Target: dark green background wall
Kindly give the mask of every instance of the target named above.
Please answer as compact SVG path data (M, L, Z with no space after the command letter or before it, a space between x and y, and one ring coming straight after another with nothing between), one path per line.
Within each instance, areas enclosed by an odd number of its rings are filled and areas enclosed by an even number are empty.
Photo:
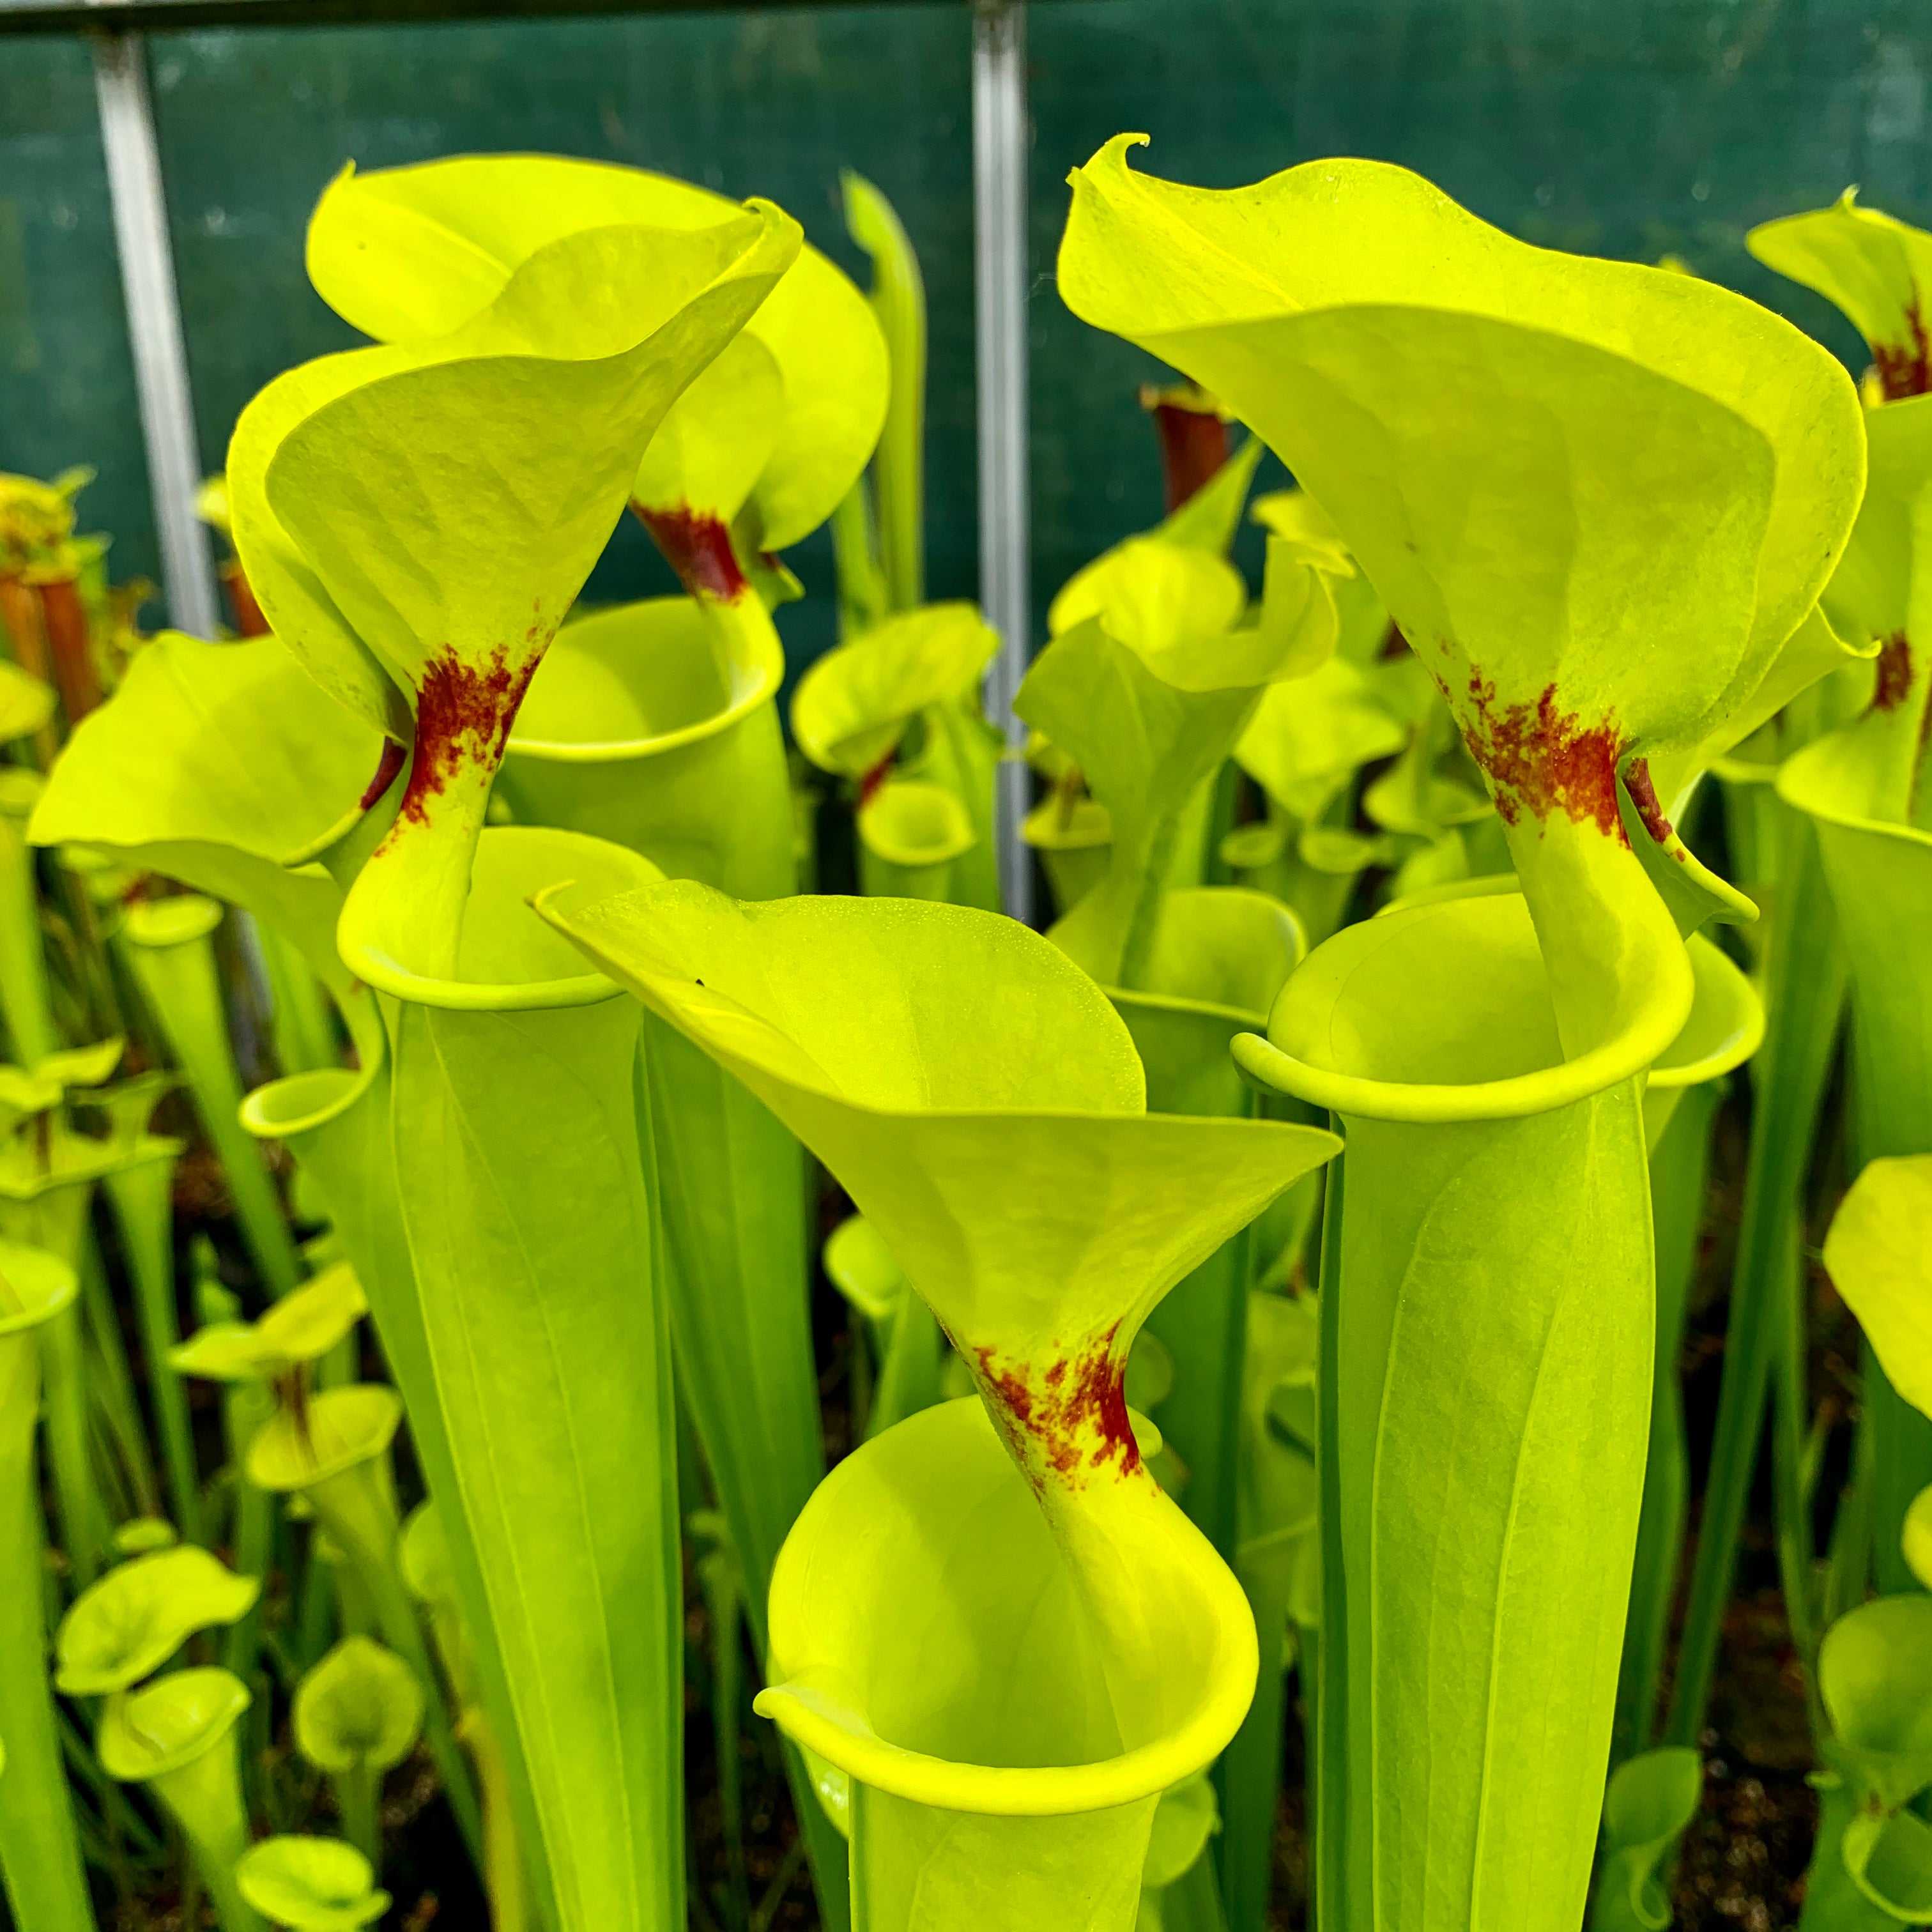
M1932 3L1882 0L1054 0L1031 10L1034 566L1038 602L1102 545L1160 514L1153 443L1132 400L1148 358L1073 322L1054 295L1052 268L1069 170L1123 128L1153 134L1138 164L1176 178L1228 186L1323 153L1363 153L1419 168L1486 218L1535 242L1643 260L1673 249L1698 270L1777 305L1856 363L1858 344L1824 305L1759 270L1742 247L1753 222L1829 199L1854 180L1870 202L1932 223ZM301 226L315 193L344 158L375 166L468 148L543 148L666 169L739 194L770 194L799 215L814 241L857 270L836 210L839 166L868 172L898 204L926 264L933 330L929 542L934 595L972 595L976 583L972 336L970 28L964 7L935 4L530 24L184 34L154 39L150 62L206 464L214 466L238 407L271 374L350 339L302 275ZM88 57L74 42L0 40L0 467L45 472L79 460L100 465L87 521L114 530L121 573L155 567ZM668 583L642 539L625 530L593 586L598 595L639 594ZM782 620L800 655L830 634L822 593ZM795 560L814 591L830 582L822 539Z

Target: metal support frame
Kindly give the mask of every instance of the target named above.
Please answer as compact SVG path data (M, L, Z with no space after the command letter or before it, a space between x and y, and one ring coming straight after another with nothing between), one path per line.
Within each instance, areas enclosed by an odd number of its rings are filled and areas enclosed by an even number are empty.
M1029 117L1026 85L1024 0L982 0L976 9L973 71L978 456L982 608L1002 644L988 675L986 694L991 716L1016 750L1024 742L1025 730L1011 706L1029 660L1030 630L1028 301ZM1033 868L1020 831L1028 803L1028 770L1017 758L1000 765L997 784L1000 873L1005 909L1024 923L1032 923Z
M176 628L211 640L217 635L218 604L206 532L194 512L200 466L165 201L141 38L125 32L98 32L93 37L97 94L165 594L171 622Z

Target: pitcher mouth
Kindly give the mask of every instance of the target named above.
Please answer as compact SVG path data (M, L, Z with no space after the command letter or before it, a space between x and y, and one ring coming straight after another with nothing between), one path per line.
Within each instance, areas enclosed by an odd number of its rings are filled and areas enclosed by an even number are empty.
M507 916L518 922L512 936L526 948L562 964L573 952L530 908L536 895L562 904L586 903L662 877L652 862L628 849L580 833L542 827L490 826L480 834L470 910ZM346 904L338 940L345 962L366 984L410 1004L448 1010L510 1012L584 1006L622 997L625 989L602 974L543 974L512 978L478 960L478 970L454 978L418 973L401 958L388 922L409 916L406 908L357 908L352 898ZM488 925L468 916L459 968L474 959L478 940L494 937Z
M1231 1045L1235 1062L1252 1082L1343 1114L1419 1124L1517 1118L1555 1111L1640 1074L1668 1049L1688 1018L1695 992L1692 969L1681 944L1671 957L1632 962L1622 1024L1611 1039L1573 1059L1562 1058L1552 1014L1544 1037L1540 1012L1527 1011L1523 1037L1513 1056L1500 1035L1503 1010L1490 1014L1491 1035L1475 1042L1472 1056L1530 1060L1496 1078L1404 1079L1359 1070L1369 1054L1360 1039L1346 1039L1352 1000L1376 1005L1377 1023L1394 1021L1382 1059L1440 1058L1430 1051L1456 1034L1455 1011L1444 1014L1444 987L1454 988L1460 965L1473 989L1507 981L1520 994L1541 997L1547 986L1526 903L1519 894L1499 893L1414 904L1346 928L1316 950L1282 991L1265 1036L1244 1033ZM1414 950L1419 929L1428 929L1430 982L1414 988L1417 998L1367 998L1362 989L1390 948Z
M1166 1550L1150 1600L1185 1598L1188 1636L1164 1664L1154 1737L1124 1748L1102 1681L1108 1668L1066 1557L976 1399L968 1397L922 1412L868 1444L832 1472L795 1526L772 1580L772 1684L754 1705L795 1741L872 1790L939 1810L1016 1817L1074 1816L1151 1798L1212 1761L1239 1729L1252 1698L1259 1658L1253 1618L1237 1580L1172 1503L1149 1486L1149 1508L1174 1514L1182 1538ZM909 1588L944 1631L963 1618L989 1669L1074 1687L1066 1711L1042 1729L1029 1700L967 1672L934 1696L912 1651L898 1660L863 1634L899 1617L900 1598ZM962 1507L958 1537L936 1552L903 1508L935 1482ZM970 1582L954 1589L944 1578L980 1571L980 1550L998 1545L1008 1583L982 1600ZM848 1518L855 1513L874 1526L873 1547L847 1569ZM813 1606L830 1588L851 1612L850 1630L830 1629ZM879 1723L893 1731L936 1724L962 1748L956 1757L931 1732L905 1744L882 1734ZM1057 1743L1061 1750L1093 1752L1084 1762L1040 1763ZM979 1754L1010 1742L1020 1763L979 1762ZM1158 1536L1137 1550L1143 1575Z
M602 764L656 756L722 734L776 696L782 682L784 662L772 639L749 658L725 652L718 668L724 687L720 707L688 722L664 730L643 732L628 737L598 739L560 736L530 728L525 720L544 715L541 684L548 669L553 680L562 673L573 651L604 623L614 622L640 606L627 606L584 620L561 631L532 683L536 704L528 698L507 742L506 755L556 764ZM691 600L669 598L650 602L682 604Z
M963 1762L910 1750L886 1741L840 1700L803 1681L782 1682L760 1692L753 1706L793 1739L863 1784L892 1796L943 1810L1014 1817L1068 1816L1106 1810L1157 1796L1213 1760L1235 1736L1252 1698L1256 1646L1251 1634L1244 1648L1234 1630L1216 1630L1228 1678L1240 1686L1238 1694L1218 1696L1185 1724L1153 1743L1085 1765L1007 1767Z

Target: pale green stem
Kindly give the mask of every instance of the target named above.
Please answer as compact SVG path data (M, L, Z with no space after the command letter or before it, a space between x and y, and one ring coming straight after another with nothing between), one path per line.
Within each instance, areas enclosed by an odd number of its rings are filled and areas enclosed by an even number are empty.
M1168 875L1184 813L1177 812L1162 819L1154 828L1148 843L1143 868L1133 880L1132 904L1123 937L1118 983L1126 990L1144 988L1159 928L1162 904L1168 888Z
M1874 1431L1869 1409L1861 1407L1855 1430L1852 1469L1833 1522L1820 1622L1826 1628L1867 1598L1871 1564L1874 1476Z
M1651 1748L1689 1503L1689 1470L1678 1364L1702 1221L1712 1124L1721 1089L1712 1082L1694 1087L1680 1100L1651 1160L1653 1225L1658 1281L1658 1323L1648 1454L1612 1743L1612 1765Z
M157 1504L150 1450L135 1393L112 1289L90 1226L82 1246L81 1272L84 1325L92 1348L89 1392L127 1479L130 1514L152 1514Z
M414 1670L425 1694L424 1732L452 1815L479 1870L484 1861L481 1810L470 1767L455 1742L441 1677L433 1663L420 1621L398 1568L397 1524L386 1483L375 1463L366 1462L314 1485L306 1492L330 1538L350 1561L369 1593L383 1640Z
M58 1050L62 1044L53 1022L39 914L38 892L32 851L25 841L25 822L32 801L16 797L10 790L0 790L0 1004L16 1060L28 1066Z
M302 953L271 924L257 922L260 944L273 1002L273 1024L278 1061L286 1074L312 1071L340 1065L340 1058L328 1004L321 983Z
M94 1924L45 1664L48 1641L43 1615L43 1538L33 1450L40 1374L35 1333L22 1330L0 1336L0 1714L8 1762L0 1775L0 1874L16 1932L90 1932Z
M77 1588L84 1588L98 1575L110 1546L112 1529L89 1446L88 1390L80 1305L76 1300L60 1310L40 1328L41 1366L46 1396L46 1430L62 1544ZM27 1197L0 1196L0 1236L55 1253L79 1274L87 1242L92 1180L58 1182Z
M199 1544L206 1542L197 1465L184 1384L169 1358L179 1340L172 1235L172 1190L176 1157L171 1152L140 1160L106 1175L105 1184L120 1232L122 1251L132 1286L149 1378L150 1394L161 1438L173 1518L184 1539Z
M903 1296L893 1318L866 1435L868 1439L938 1400L941 1345L940 1331L928 1305L916 1293L908 1290Z
M50 1318L42 1330L47 1406L47 1433L62 1545L76 1587L84 1588L98 1576L106 1559L112 1529L99 1490L88 1444L86 1370L79 1306L72 1304Z
M274 1413L274 1396L263 1384L250 1382L232 1384L224 1393L224 1412L230 1467L233 1477L236 1499L232 1539L233 1567L238 1574L257 1577L266 1587L277 1518L276 1497L249 1480L245 1472L246 1450L255 1432ZM230 1628L225 1642L224 1661L226 1667L247 1682L252 1678L260 1639L262 1610L259 1597L255 1605Z
M516 1806L501 1746L482 1707L473 1706L464 1714L458 1726L458 1736L470 1752L476 1772L482 1810L485 1882L490 1903L492 1932L528 1932L531 1923L526 1873L516 1821Z
M346 1840L364 1854L379 1876L382 1866L378 1817L381 1774L365 1763L346 1772L332 1774L330 1779Z
M1766 988L1767 1030L1754 1070L1754 1097L1742 1224L1732 1282L1716 1429L1670 1709L1661 1742L1692 1747L1700 1734L1759 1448L1771 1370L1785 1319L1776 1301L1795 1290L1798 1277L1796 1209L1844 996L1847 967L1808 819L1783 808L1784 843Z
M740 1597L729 1552L718 1550L700 1561L696 1566L712 1637L712 1721L720 1805L726 1852L730 1927L736 1932L748 1926L751 1906L744 1858L741 1772L739 1757L742 1676Z
M250 1836L239 1774L238 1736L232 1729L206 1750L179 1767L147 1780L157 1796L180 1822L191 1846L198 1871L215 1906L221 1932L268 1932L266 1922L242 1897L234 1877L234 1864L249 1845Z
M867 482L862 475L834 510L831 522L834 550L840 641L848 641L880 625L888 614L887 590L874 550L873 524Z
M1000 910L994 777L1000 753L978 721L976 694L968 708L952 701L932 706L923 713L929 746L936 732L938 741L922 775L953 791L965 808L974 830L975 844L953 862L950 896L954 902L994 911Z
M467 1515L450 1499L462 1496L448 1423L430 1353L420 1286L412 1266L398 1196L397 1163L388 1142L392 1094L390 1063L373 994L355 994L344 1011L370 1078L332 1072L259 1090L250 1100L251 1130L281 1139L306 1172L363 1283L383 1354L406 1400L412 1444L433 1496L437 1498L486 1712L498 1755L498 1767L514 1810L514 1840L522 1848L526 1892L540 1900L550 1896L548 1868L522 1750L498 1626ZM317 1568L318 1610L326 1610L331 1580ZM345 1625L355 1610L346 1599L342 1605ZM311 1664L326 1644L302 1660Z
M1313 1706L1313 1744L1309 1782L1314 1924L1318 1932L1357 1932L1350 1914L1352 1867L1348 1768L1348 1638L1340 1463L1340 1312L1346 1151L1326 1168L1320 1238L1318 1365L1317 1378L1318 1511L1322 1556L1320 1643L1308 1693Z
M872 259L874 274L870 302L885 341L890 373L886 415L873 460L878 491L880 549L893 612L910 611L924 601L923 472L927 347L926 296L917 256L890 203L863 178L848 172L842 183L847 231Z
M1932 1420L1899 1395L1874 1352L1866 1348L1862 1376L1862 1406L1870 1424L1872 1444L1872 1562L1874 1580L1881 1595L1916 1592L1923 1588L1903 1556L1902 1534L1905 1514L1915 1496L1932 1481ZM1860 1011L1861 994L1855 978L1852 996L1851 1106L1852 1172L1856 1173L1874 1157L1916 1155L1932 1150L1932 1094L1915 1076L1924 1064L1922 1046L1902 1068L1886 1064L1886 1030L1865 1022Z
M186 1076L202 1122L219 1156L246 1242L269 1294L277 1298L290 1291L302 1279L303 1268L260 1148L239 1124L240 1094L212 945L205 932L170 944L147 944L124 938L124 955L175 1058Z

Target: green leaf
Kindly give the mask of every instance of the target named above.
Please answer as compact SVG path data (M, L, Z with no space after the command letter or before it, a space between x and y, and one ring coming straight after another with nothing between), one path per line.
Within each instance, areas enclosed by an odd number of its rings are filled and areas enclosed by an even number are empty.
M368 1311L368 1302L352 1266L340 1262L275 1302L256 1323L226 1322L205 1324L185 1342L170 1351L170 1362L179 1372L227 1382L276 1380L298 1364L313 1364L329 1353Z
M8 742L34 734L52 718L56 700L53 688L9 662L0 664L0 742Z
M890 368L890 398L874 462L880 551L889 610L908 611L924 602L923 512L924 424L926 374L926 316L925 291L917 257L894 209L877 187L848 169L841 172L842 195L848 232L871 258L874 276L870 302L887 351Z
M1248 1120L1178 1119L1144 1114L1142 1071L1128 1034L1097 988L1054 947L1000 918L940 904L830 898L739 905L688 884L645 888L573 915L544 909L590 956L746 1084L832 1168L968 1361L1012 1453L1038 1483L1078 1570L1089 1552L1108 1579L1122 1574L1053 1500L1063 1485L1132 1517L1148 1509L1150 1562L1184 1522L1139 1475L1110 1396L1145 1309L1334 1144L1316 1130ZM1116 1586L1096 1574L1088 1594L1129 1671L1160 1667L1143 1655L1148 1638L1121 1630ZM863 1777L828 1732L801 1718L792 1734Z
M1910 1925L1932 1924L1932 1828L1910 1811L1898 1810L1881 1816L1862 1813L1846 1826L1840 1842L1842 1858L1858 1890L1891 1918Z
M391 1894L374 1887L374 1873L367 1857L341 1840L284 1834L266 1839L250 1847L236 1864L236 1880L243 1896L260 1912L297 1932L354 1932L379 1918L389 1909Z
M131 662L118 691L78 725L53 771L28 832L36 844L76 844L167 874L256 913L296 941L315 970L340 986L346 979L335 954L334 931L342 895L317 866L288 869L284 861L312 847L355 808L376 770L382 740L368 723L328 700L289 652L273 638L218 646L171 632L153 638Z
M358 878L338 937L346 960L370 983L388 986L398 966L450 977L477 834L507 733L527 681L620 514L644 451L672 403L741 328L796 254L796 225L768 206L718 226L685 232L616 226L563 236L538 249L511 274L492 303L450 335L405 348L367 350L280 378L244 412L229 460L242 561L277 632L323 682L392 736L405 735L393 704L369 700L370 679L390 679L416 716L414 755L396 829ZM407 958L394 963L380 950L393 932L385 907L408 904ZM491 449L488 466L470 460L479 438ZM584 426L560 439L557 421Z
M1776 651L1813 605L1844 542L1862 489L1862 420L1852 386L1832 358L1779 320L1712 284L1654 270L1534 250L1491 230L1406 170L1366 161L1316 161L1238 191L1183 189L1128 170L1123 136L1077 172L1058 280L1076 314L1131 339L1210 387L1264 437L1328 514L1441 685L1498 801L1550 962L1568 1046L1583 1052L1625 1027L1633 995L1623 968L1634 953L1667 962L1668 939L1623 842L1613 773L1630 752L1703 735L1760 685Z
M544 155L466 157L360 175L346 168L325 193L310 222L307 264L317 290L347 320L380 340L418 344L456 329L489 307L521 265L558 240L614 224L686 232L728 224L739 206L702 188L641 170ZM754 490L763 549L784 549L823 523L857 477L878 440L886 412L888 375L885 344L863 296L825 256L806 246L748 329L775 364L783 389L782 416ZM716 386L692 398L694 425L679 441L696 454L727 433L740 405L729 388Z
M174 1672L130 1696L110 1703L95 1746L103 1769L121 1781L147 1781L182 1769L222 1744L253 1700L247 1687L231 1672L218 1668L199 1668Z
M1214 652L1240 620L1246 601L1246 587L1234 568L1212 551L1148 537L1130 539L1080 570L1055 596L1048 612L1049 634L1055 639L1094 616L1101 617L1111 635L1136 650L1156 672L1184 689L1204 688L1195 681L1198 663L1205 670L1208 686L1231 680L1216 677Z
M78 1596L61 1622L56 1642L58 1687L70 1696L96 1696L124 1690L158 1670L196 1630L233 1623L253 1607L260 1592L259 1580L237 1574L203 1549L184 1545L134 1558L116 1567Z
M62 1258L43 1249L0 1240L0 1338L22 1333L40 1325L70 1304L79 1286L75 1270Z
M260 1488L282 1493L307 1489L384 1455L402 1419L402 1403L394 1390L385 1384L365 1384L326 1389L310 1398L303 1416L282 1408L256 1432L245 1454L247 1478Z
M403 1658L364 1636L350 1635L334 1645L300 1681L292 1699L292 1726L298 1748L304 1759L322 1771L336 1774L386 1771L407 1756L421 1731L424 1708L424 1688Z
M854 779L862 778L892 754L914 717L932 707L953 701L974 688L998 647L998 640L974 604L962 602L931 605L899 616L818 658L800 681L791 706L792 730L800 748L818 767Z
M1646 1752L1620 1765L1611 1777L1604 1804L1605 1850L1590 1921L1592 1932L1666 1932L1672 1921L1672 1902L1659 1877L1659 1870L1671 1856L1678 1839L1694 1816L1702 1794L1702 1766L1695 1750L1673 1748Z
M1164 1792L1155 1812L1141 1881L1144 1889L1162 1887L1174 1882L1193 1867L1220 1826L1214 1788L1204 1774L1198 1774Z
M1102 984L1133 986L1144 974L1156 931L1170 854L1182 812L1240 740L1261 694L1262 682L1202 638L1185 671L1176 666L1179 650L1162 652L1159 662L1190 681L1172 682L1143 651L1112 634L1103 617L1092 616L1057 638L1034 662L1016 700L1015 710L1073 759L1109 815L1112 836L1106 874L1054 928L1054 940ZM1168 557L1216 562L1204 554L1162 548ZM1177 644L1186 637L1178 626L1162 634ZM1226 678L1220 686L1201 681L1218 674ZM1178 569L1169 585L1178 590L1184 574Z
M1920 1491L1906 1510L1904 1522L1902 1542L1904 1556L1909 1568L1923 1587L1932 1592L1932 1484Z
M1748 231L1745 244L1761 262L1832 301L1858 328L1870 346L1887 398L1915 395L1932 386L1932 352L1926 333L1926 302L1932 290L1932 236L1874 209L1858 206L1852 187L1832 207L1779 218Z
M1824 1261L1834 1285L1856 1316L1892 1386L1904 1399L1924 1413L1932 1414L1932 1155L1878 1159L1868 1163L1840 1204L1825 1241Z
M1399 752L1406 740L1402 728L1374 698L1374 681L1360 668L1342 658L1332 657L1308 676L1269 686L1234 748L1234 759L1289 814L1304 822L1318 820L1363 764Z
M875 1228L862 1215L854 1214L842 1222L824 1242L822 1252L826 1275L848 1304L874 1324L890 1324L909 1287L904 1273Z
M1932 1782L1932 1598L1916 1594L1881 1598L1858 1606L1830 1627L1820 1646L1818 1669L1820 1693L1836 1737L1838 1756L1888 1809L1898 1808Z

